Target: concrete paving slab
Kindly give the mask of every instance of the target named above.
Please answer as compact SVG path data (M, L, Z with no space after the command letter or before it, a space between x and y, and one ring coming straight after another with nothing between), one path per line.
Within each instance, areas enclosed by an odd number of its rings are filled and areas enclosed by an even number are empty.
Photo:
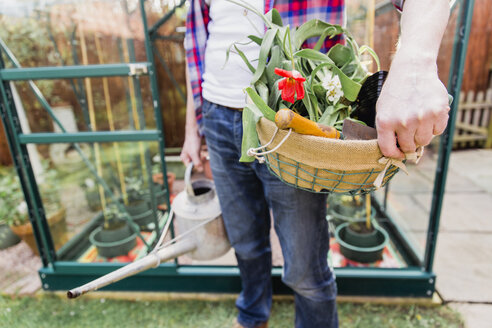
M393 193L432 193L434 186L434 182L436 171L436 167L435 162L432 167L422 165L422 163L417 164L419 165L409 164L407 166L409 176L402 172L396 175L391 181L390 190ZM488 178L487 176L482 176L473 178L449 168L446 184L446 193L467 192L483 192L487 190L483 186ZM490 176L490 183L492 186L492 173ZM476 180L480 180L479 184Z
M487 192L492 194L492 149L478 149L474 150L456 151L451 154L450 169L459 174L465 176L478 186Z
M427 231L429 220L429 212L428 207L422 206L416 197L412 194L390 194L388 198L388 207L391 215L397 222L401 226L406 230L415 231Z
M492 325L492 304L480 304L458 303L450 303L449 306L453 309L459 312L462 316L465 322L467 328L490 328Z
M443 207L441 215L440 231L483 232L492 232L492 194L484 193L461 193L459 194L447 193L444 198ZM419 205L425 209L424 211L429 212L431 205L431 195L427 194L420 194L414 196Z
M389 188L390 192L396 194L419 193L423 193L432 192L433 182L426 177L420 174L419 170L414 167L409 166L408 169L409 174L408 175L403 172L400 172L391 180Z
M492 233L461 233L441 232L438 237L434 268L437 275L437 289L445 301L474 302L492 302L492 260Z
M478 184L474 180L467 176L457 172L453 169L449 169L446 182L446 194L455 193L471 193L484 192L485 188Z
M492 166L492 149L473 149L469 150L453 151L451 155L450 168L457 171L457 172L464 173L468 172L473 173L489 173Z

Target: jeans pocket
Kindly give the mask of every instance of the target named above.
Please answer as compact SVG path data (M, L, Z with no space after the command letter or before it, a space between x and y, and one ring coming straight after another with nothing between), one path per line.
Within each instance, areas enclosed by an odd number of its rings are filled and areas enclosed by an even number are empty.
M203 101L202 108L202 114L203 118L208 119L212 117L213 113L218 106L204 99Z

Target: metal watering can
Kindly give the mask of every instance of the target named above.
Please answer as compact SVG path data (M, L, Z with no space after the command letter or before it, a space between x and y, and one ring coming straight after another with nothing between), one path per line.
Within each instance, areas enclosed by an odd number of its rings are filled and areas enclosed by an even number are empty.
M163 261L172 259L187 253L192 259L201 260L210 260L224 255L231 247L227 237L223 222L219 203L213 181L206 179L202 179L191 182L192 163L187 168L185 175L185 190L181 192L175 197L167 222L153 251L143 258L79 287L73 289L67 292L67 298L75 298L90 291L98 289L151 268L156 267ZM175 218L177 229L180 233L177 237L165 243L163 242L173 218Z

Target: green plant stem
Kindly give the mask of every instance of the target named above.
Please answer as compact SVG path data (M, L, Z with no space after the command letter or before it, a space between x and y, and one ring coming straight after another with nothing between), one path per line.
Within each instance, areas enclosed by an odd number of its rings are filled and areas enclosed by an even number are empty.
M286 33L288 34L289 46L290 54L292 65L292 69L294 72L295 68L295 64L293 51L292 46L290 31L290 28L287 28L287 32Z
M233 1L235 0L225 0L249 10L259 16L265 23L268 29L273 27L273 24L267 19L265 15L252 6L247 2L243 0Z

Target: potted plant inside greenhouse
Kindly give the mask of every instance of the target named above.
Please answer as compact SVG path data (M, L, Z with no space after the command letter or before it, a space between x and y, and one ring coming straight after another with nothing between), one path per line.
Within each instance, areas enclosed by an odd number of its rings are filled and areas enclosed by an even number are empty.
M28 208L24 198L17 174L13 168L6 168L0 174L0 192L1 196L0 203L2 208L0 221L10 226L10 229L21 239L26 242L31 249L35 254L39 255L28 213ZM66 229L66 211L61 202L58 189L58 184L57 172L45 166L44 172L40 177L40 192L47 221L56 249L60 248L67 240Z
M126 192L127 202L126 209L131 216L134 222L143 230L148 230L148 225L153 222L153 215L150 203L146 194L143 189L143 183L141 179L133 177L125 177L126 188Z
M101 208L101 202L100 198L99 189L97 185L92 178L86 178L81 186L84 191L85 198L88 206L90 210L94 212L100 210Z
M358 219L346 222L338 226L335 231L335 237L340 246L340 251L344 257L353 261L364 263L371 263L382 259L383 251L387 244L389 239L388 233L377 223L372 214L370 198L370 194L366 194L365 209L364 213L366 219Z
M335 194L329 197L329 217L331 221L337 226L345 222L351 222L358 219L362 218L365 213L365 207L363 197L359 195L339 195Z
M104 219L103 224L92 231L89 237L90 243L96 247L99 255L103 257L110 258L127 254L131 250L136 246L136 239L137 233L124 217L124 214L120 212L117 206L113 205L109 205L103 212Z

